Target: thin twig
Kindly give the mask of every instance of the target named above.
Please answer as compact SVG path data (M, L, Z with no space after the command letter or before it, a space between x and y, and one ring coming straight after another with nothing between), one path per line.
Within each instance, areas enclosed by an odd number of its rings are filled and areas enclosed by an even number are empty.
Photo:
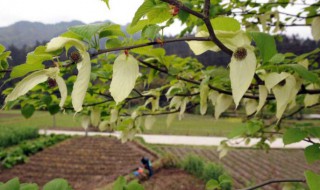
M304 183L307 181L304 179L272 179L274 180L269 180L264 182L248 188L240 189L241 190L252 190L257 189L264 186L275 183L291 182L299 182Z
M206 37L184 37L182 38L177 38L164 40L159 42L160 41L154 41L146 43L135 45L129 46L125 46L117 48L113 48L100 50L97 52L92 54L91 57L94 57L98 55L110 52L113 52L123 50L128 50L138 48L155 45L162 45L168 43L178 42L183 41L211 41L211 39Z

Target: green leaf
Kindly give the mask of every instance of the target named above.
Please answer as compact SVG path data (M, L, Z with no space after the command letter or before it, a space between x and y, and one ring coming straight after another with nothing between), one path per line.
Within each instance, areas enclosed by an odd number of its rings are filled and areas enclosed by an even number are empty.
M311 82L314 83L319 83L319 79L317 75L318 74L312 73L314 72L309 71L303 66L299 64L285 64L287 65L283 65L283 67L291 68L292 69L297 73L299 74L299 76L306 80Z
M10 56L11 52L9 51L7 51L0 54L0 60L5 60Z
M4 52L5 48L6 50L5 45L4 47L1 43L0 45L0 53Z
M43 62L48 60L52 60L53 58L53 57L51 54L47 53L37 54L33 52L32 53L28 53L27 58L26 64L41 64Z
M150 24L162 23L166 21L171 18L172 18L169 7L166 3L163 3L155 6L147 13L148 19L150 22Z
M111 23L103 23L101 24L97 24L83 25L75 26L68 28L68 30L90 41L92 38L93 37L105 28L111 25L109 24Z
M142 20L138 21L135 25L129 25L126 30L127 30L128 33L132 35L133 34L141 30L147 25L149 24L149 20Z
M43 190L72 190L72 189L69 185L67 181L65 179L57 178L58 179L54 179L44 185Z
M250 34L255 42L260 52L261 56L262 59L264 63L269 61L277 52L276 44L273 36L270 35L265 33L259 32L250 32Z
M304 151L306 159L309 164L311 164L318 160L320 160L320 144L314 144L312 145L307 147Z
M130 50L132 52L139 54L148 56L161 57L165 55L165 50L162 48L153 48L152 46L148 46L146 47L138 48Z
M154 4L152 0L145 0L143 4L139 7L135 14L133 19L131 23L131 27L132 26L136 25L141 18L145 15L153 8L154 8Z
M311 128L307 128L306 130L309 134L312 138L313 137L320 138L320 127L309 127Z
M33 183L28 183L30 184L24 183L26 184L21 184L20 186L20 190L38 190L39 189L38 185Z
M252 135L259 131L261 127L259 124L252 122L251 124L251 122L247 124L247 130L248 134Z
M112 190L124 190L124 188L126 184L126 180L123 176L119 176L121 177L118 177L116 181L115 181L113 185Z
M106 42L106 48L109 49L114 48L121 47L122 43L122 41L116 38L112 38L114 39L108 39Z
M206 190L214 190L220 187L219 183L215 180L213 179L209 180L206 184Z
M108 9L110 9L109 2L109 0L101 0L107 5Z
M280 53L278 53L274 55L269 61L271 63L279 64L280 63L284 61L285 59L285 55Z
M227 137L231 139L232 138L239 137L243 135L247 130L246 126L242 125L244 126L239 126L234 129L229 133Z
M99 34L99 38L110 37L126 37L125 33L122 32L121 27L120 25L114 24L109 26L108 26L103 29Z
M300 130L302 129L296 128L291 128L286 130L283 136L283 141L285 145L298 142L302 140L308 136L308 133L305 131Z
M22 64L17 66L13 68L11 73L10 76L12 79L15 78L21 77L29 73L30 72L43 69L46 67L41 63L36 63L38 64Z
M68 31L64 33L59 36L63 37L76 39L82 41L83 41L83 37L71 31Z
M49 105L52 101L52 99L50 95L45 95L41 98L42 102L43 102L47 105Z
M129 182L126 189L129 190L144 190L143 186L140 184L139 184L137 180L132 180L134 181Z
M306 179L308 186L310 189L311 190L319 190L320 184L320 175L318 175L315 173L311 171L306 171L305 174Z
M27 119L31 117L35 111L35 107L34 106L30 104L26 104L21 110L22 115L26 118L27 118Z
M145 29L143 29L141 34L143 38L149 38L153 39L156 38L157 35L161 29L161 27L157 25L149 25L145 27L143 28Z
M54 115L60 111L60 106L56 104L48 106L48 110L51 115Z
M0 185L0 190L19 190L20 188L20 183L18 178L14 178L10 180L4 184Z
M216 30L231 31L235 31L233 32L240 30L241 28L240 24L236 19L228 17L217 17L215 18L210 20L212 25L215 31Z

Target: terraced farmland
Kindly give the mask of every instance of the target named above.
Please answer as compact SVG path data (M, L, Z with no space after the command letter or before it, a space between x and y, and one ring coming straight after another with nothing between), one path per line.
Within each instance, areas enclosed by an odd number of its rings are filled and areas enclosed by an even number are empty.
M49 148L31 157L28 163L16 166L12 169L3 169L0 174L0 181L6 181L14 177L19 177L21 182L35 182L42 185L54 178L64 178L69 181L69 182L75 190L90 190L102 186L115 180L118 176L130 173L132 169L136 168L139 164L142 156L146 156L153 160L157 157L150 152L143 149L135 143L127 143L123 144L119 141L113 138L99 137L76 137Z
M216 148L209 148L174 146L158 146L159 149L165 152L176 156L181 159L185 157L189 154L195 154L213 162L222 164L226 170L234 179L234 188L238 189L243 188L272 179L285 179L291 178L295 179L299 178L304 179L304 170L311 170L316 172L320 172L320 163L319 161L311 165L306 164L303 150L288 150L280 149L282 150L273 149L266 153L265 151L252 149L238 149L230 151L227 156L220 160L219 159L219 154L216 150ZM276 184L271 186L267 186L261 189L268 190L281 190L282 184Z

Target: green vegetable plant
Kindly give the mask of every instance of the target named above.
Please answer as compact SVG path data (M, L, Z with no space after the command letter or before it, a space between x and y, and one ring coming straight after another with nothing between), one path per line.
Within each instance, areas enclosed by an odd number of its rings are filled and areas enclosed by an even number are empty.
M0 182L0 189L3 190L38 190L40 189L38 185L34 183L20 183L20 182L18 178L14 178L4 183ZM69 185L67 181L63 179L58 178L50 181L43 186L42 190L72 190L71 186Z
M5 168L11 168L16 165L19 164L25 163L30 155L32 155L46 148L64 140L68 138L69 138L69 136L63 135L52 135L48 136L42 136L37 139L30 141L23 141L16 146L14 147L5 149L0 151L0 157L1 165Z

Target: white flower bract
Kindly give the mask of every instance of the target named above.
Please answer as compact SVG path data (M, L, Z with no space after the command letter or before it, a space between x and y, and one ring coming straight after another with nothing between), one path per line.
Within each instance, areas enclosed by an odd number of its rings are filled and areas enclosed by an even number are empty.
M237 53L235 52L234 52L229 65L230 67L230 76L232 92L233 98L237 108L241 99L247 90L249 88L255 73L256 65L256 61L257 63L256 57L251 47L242 47L240 48L245 48L246 52L246 55L241 59L237 58L235 54Z
M320 17L315 17L317 18L314 18L311 25L311 29L312 35L315 41L316 41L320 40Z
M63 107L65 101L67 96L67 88L65 83L63 79L58 75L60 71L59 68L55 67L56 68L49 68L34 72L26 77L20 81L10 94L6 97L5 102L5 104L9 102L9 101L13 101L22 96L32 89L37 85L46 81L50 78L56 80L61 96L61 100L59 106Z
M137 79L139 75L139 66L137 61L133 56L129 55L127 55L123 53L123 54L119 55L115 61L113 67L113 75L112 80L110 86L110 91L111 95L117 104L121 102L126 98L128 97L135 85Z

